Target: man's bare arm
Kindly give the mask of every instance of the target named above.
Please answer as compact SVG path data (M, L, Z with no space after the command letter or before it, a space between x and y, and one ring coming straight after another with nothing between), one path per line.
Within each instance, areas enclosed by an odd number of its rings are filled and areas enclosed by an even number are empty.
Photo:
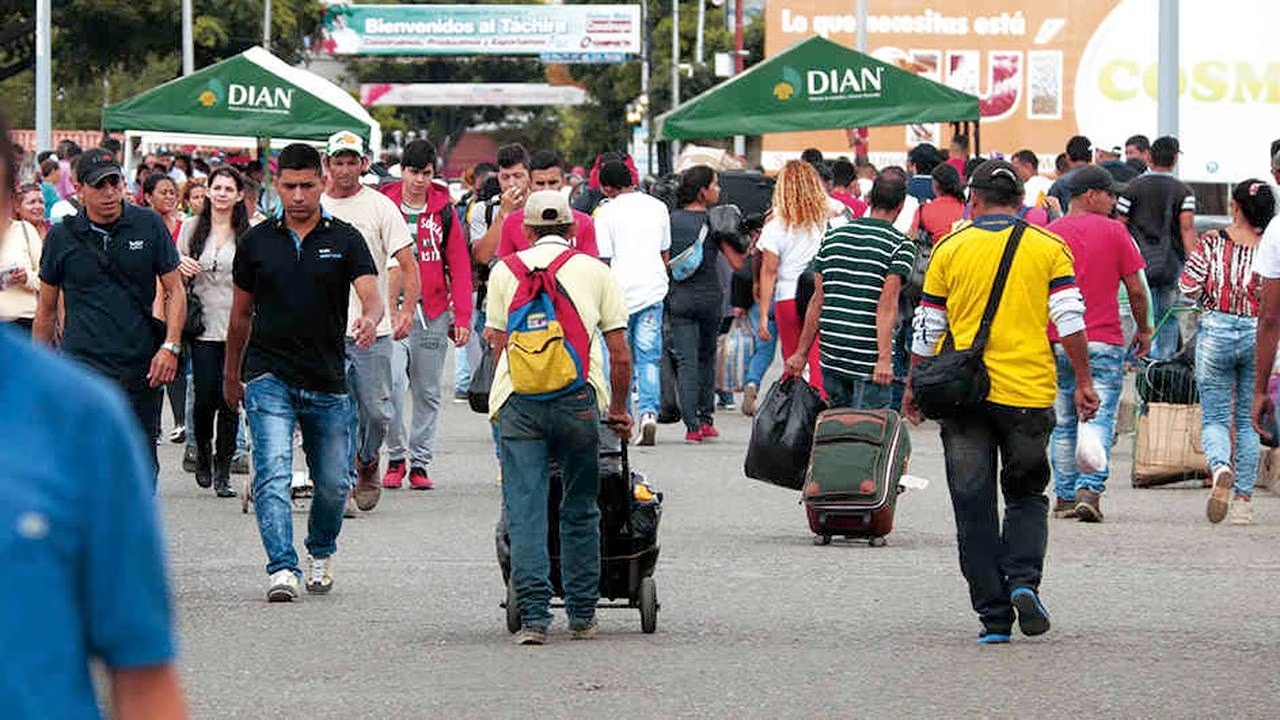
M37 309L32 332L34 341L47 345L52 345L58 320L61 295L60 286L47 284L42 285L38 298Z
M171 664L157 667L125 670L113 670L111 674L112 720L183 720L188 717L176 670Z

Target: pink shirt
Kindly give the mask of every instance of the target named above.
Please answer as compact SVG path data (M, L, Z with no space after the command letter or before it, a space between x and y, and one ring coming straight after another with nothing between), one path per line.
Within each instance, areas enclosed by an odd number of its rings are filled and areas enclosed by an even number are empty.
M499 246L495 257L500 258L527 249L531 246L523 231L524 208L520 208L510 215L504 220ZM576 226L573 245L576 249L593 257L599 257L594 224L590 216L577 210L572 210Z
M863 217L866 213L868 209L867 203L849 193L838 191L833 191L830 196L839 201L849 208L852 217L857 218Z
M1124 346L1124 340L1119 311L1118 294L1123 278L1134 274L1145 267L1141 254L1125 226L1119 222L1098 214L1067 215L1049 224L1047 229L1063 239L1071 251L1074 261L1076 283L1084 299L1087 340L1117 346ZM1051 342L1059 341L1056 329L1051 324L1049 330Z

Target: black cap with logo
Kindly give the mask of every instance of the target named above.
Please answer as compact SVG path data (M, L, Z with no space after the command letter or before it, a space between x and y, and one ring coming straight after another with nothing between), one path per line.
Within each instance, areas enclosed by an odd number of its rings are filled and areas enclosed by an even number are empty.
M93 186L112 175L123 177L123 171L110 152L101 148L94 148L82 154L77 160L74 168L76 177L81 184Z

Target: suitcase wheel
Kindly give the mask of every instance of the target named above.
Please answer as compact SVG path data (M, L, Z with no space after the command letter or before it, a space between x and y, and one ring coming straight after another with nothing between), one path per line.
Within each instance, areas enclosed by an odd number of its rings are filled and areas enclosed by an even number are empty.
M656 631L657 617L659 606L656 591L656 584L652 577L646 577L641 579L638 592L638 603L640 612L642 632L650 635Z
M869 539L869 543L870 547L884 547L887 543L886 537L873 537Z
M506 623L508 632L512 634L518 633L522 626L522 620L518 604L516 593L513 586L509 585L507 587L506 599L503 605L506 612Z
M828 535L818 535L813 540L813 544L816 546L823 546L830 545L832 541L832 536Z

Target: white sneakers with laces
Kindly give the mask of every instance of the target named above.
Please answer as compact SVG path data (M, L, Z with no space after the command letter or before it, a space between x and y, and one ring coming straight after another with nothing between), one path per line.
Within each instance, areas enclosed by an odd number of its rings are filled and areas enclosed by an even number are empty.
M290 602L299 597L299 582L296 574L291 569L282 569L272 574L269 579L269 587L267 593L268 601L273 603L280 602Z
M319 558L308 557L309 572L306 587L307 591L312 594L326 594L331 590L333 582L332 573L333 558L331 557Z

